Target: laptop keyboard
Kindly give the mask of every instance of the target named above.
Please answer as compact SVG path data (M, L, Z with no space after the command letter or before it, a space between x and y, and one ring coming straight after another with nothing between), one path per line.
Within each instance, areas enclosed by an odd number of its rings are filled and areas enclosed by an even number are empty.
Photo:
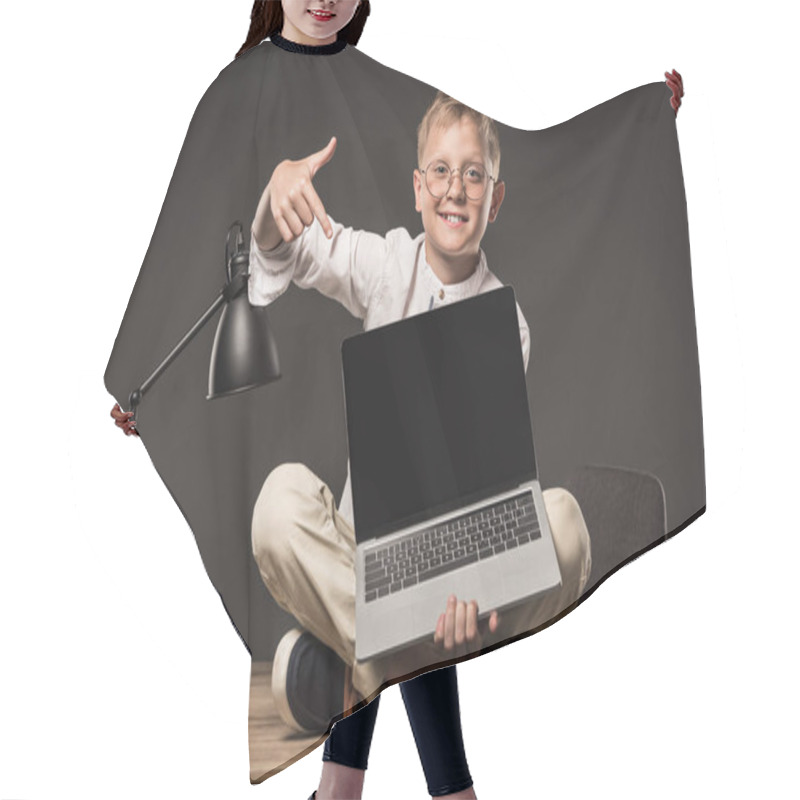
M447 573L459 568L524 545L542 537L532 495L528 490L519 495L455 518L436 526L418 531L387 546L379 546L365 554L365 601L369 602Z

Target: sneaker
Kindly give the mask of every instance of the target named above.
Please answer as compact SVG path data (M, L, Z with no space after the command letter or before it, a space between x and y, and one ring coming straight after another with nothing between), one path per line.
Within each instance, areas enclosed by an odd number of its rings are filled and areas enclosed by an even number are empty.
M306 631L292 629L283 636L276 649L272 668L272 690L278 712L283 721L295 731L303 733L324 733L333 718L342 713L345 697L346 666L336 653Z

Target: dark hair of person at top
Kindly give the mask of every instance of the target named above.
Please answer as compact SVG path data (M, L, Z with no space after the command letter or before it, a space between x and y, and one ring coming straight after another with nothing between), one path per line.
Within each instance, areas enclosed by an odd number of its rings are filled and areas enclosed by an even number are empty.
M236 58L256 46L266 38L282 31L284 22L283 10L280 0L255 0L251 13L251 21L249 30L245 41L237 53ZM370 0L361 0L352 19L338 34L337 39L344 39L351 45L357 45L370 11Z

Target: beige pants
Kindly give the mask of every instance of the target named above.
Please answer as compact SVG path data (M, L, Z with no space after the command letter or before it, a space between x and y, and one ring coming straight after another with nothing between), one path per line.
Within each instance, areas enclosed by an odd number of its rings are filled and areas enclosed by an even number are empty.
M353 669L353 684L362 697L369 697L386 683L453 658L454 654L431 640L385 656L361 662L355 661L355 539L353 527L338 511L330 488L306 466L298 463L285 463L275 468L265 480L254 508L252 523L253 552L263 580L276 602L295 617L299 624L332 649ZM570 493L562 489L549 489L543 495L562 577L561 587L501 614L501 626L494 639L498 641L529 631L550 620L578 598L587 583L591 567L590 539L578 504Z

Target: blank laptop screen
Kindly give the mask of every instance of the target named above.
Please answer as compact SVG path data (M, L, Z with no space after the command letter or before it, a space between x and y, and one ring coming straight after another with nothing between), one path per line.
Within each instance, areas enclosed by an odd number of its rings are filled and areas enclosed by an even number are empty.
M505 287L351 337L343 342L342 351L350 464L357 542L362 542L462 506L537 477L516 305L512 287Z

